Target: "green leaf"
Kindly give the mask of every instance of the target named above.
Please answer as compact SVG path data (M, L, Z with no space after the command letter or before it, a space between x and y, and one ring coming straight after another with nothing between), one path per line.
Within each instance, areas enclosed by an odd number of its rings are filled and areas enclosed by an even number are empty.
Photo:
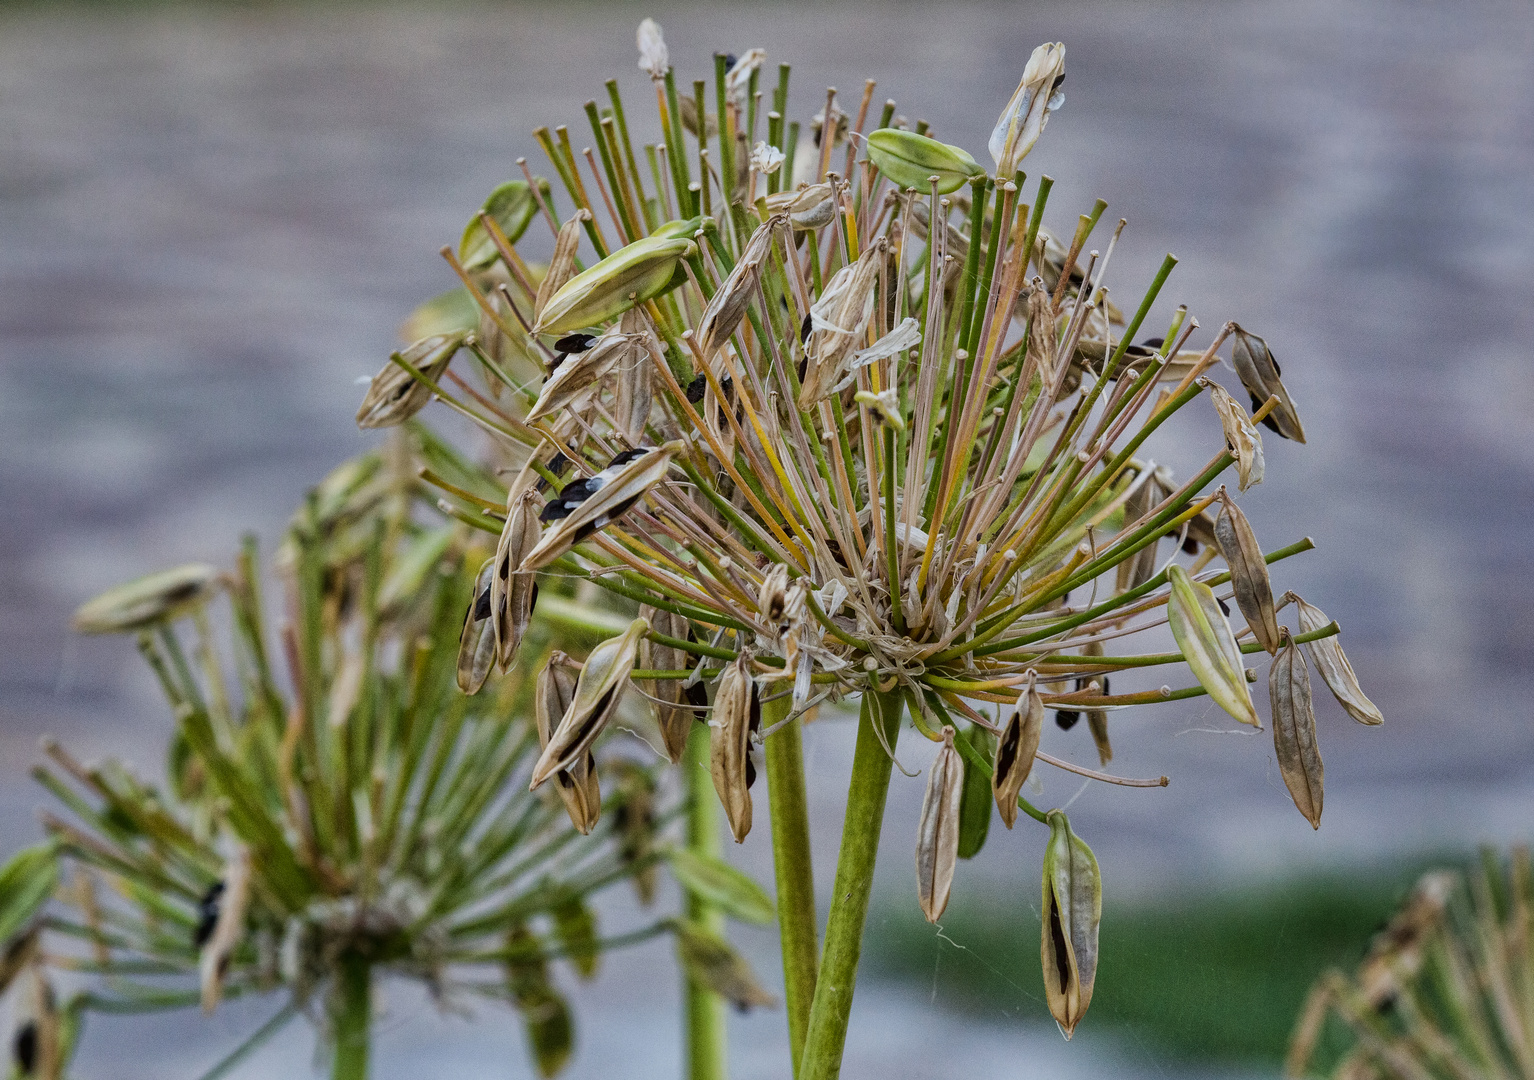
M46 843L23 849L18 852L0 868L0 943L8 944L17 934L25 929L32 918L53 893L58 881L58 869L55 845Z
M682 886L701 899L717 907L727 915L741 921L767 925L776 919L776 909L770 897L753 879L719 859L677 847L668 853L673 875Z
M510 244L516 244L537 211L537 201L526 181L517 180L505 183L496 188L486 200L481 209L495 221ZM477 213L465 227L459 246L459 258L464 267L471 270L488 266L499 257L499 251ZM552 198L548 180L537 178L539 190L545 199Z
M966 769L963 794L961 799L958 852L960 858L969 859L978 854L986 840L994 806L990 777L981 769L971 767ZM996 739L988 730L976 724L964 735L983 760L994 760Z

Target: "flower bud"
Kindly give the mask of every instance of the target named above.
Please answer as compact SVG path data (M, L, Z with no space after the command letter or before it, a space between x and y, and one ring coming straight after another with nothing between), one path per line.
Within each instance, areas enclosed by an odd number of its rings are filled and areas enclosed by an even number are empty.
M204 564L189 564L179 567L147 575L108 590L77 609L72 620L73 630L85 634L112 633L143 629L156 623L177 617L211 597L218 577L217 569Z
M947 194L957 190L976 176L984 176L984 171L971 155L963 149L908 130L883 128L867 136L867 147L870 160L897 188L929 191L931 176L938 176L938 194Z
M1064 78L1064 45L1058 42L1039 45L1030 57L1019 85L998 120L989 141L988 148L995 162L998 181L1011 178L1044 129L1049 114L1063 104L1063 93L1058 89Z
M691 239L655 237L651 236L637 241L611 254L564 284L548 300L539 314L533 329L536 334L561 334L601 324L617 317L636 305L660 295L670 284L679 259L696 249Z
M1064 812L1055 809L1047 814L1051 832L1043 864L1041 939L1041 957L1048 1007L1068 1040L1087 1009L1093 992L1098 955L1098 933L1101 916L1101 884L1099 867L1091 849L1072 832Z

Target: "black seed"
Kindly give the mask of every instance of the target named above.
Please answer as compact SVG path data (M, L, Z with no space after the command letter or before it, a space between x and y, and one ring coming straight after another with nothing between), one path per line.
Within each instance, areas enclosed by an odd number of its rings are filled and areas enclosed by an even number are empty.
M807 370L807 357L800 359L797 369L797 377L802 384Z
M1078 723L1081 715L1079 711L1071 710L1057 710L1055 713L1055 721L1059 729L1068 731Z
M1105 696L1109 695L1110 691L1110 681L1108 675L1103 675L1101 678L1101 693Z
M1285 437L1273 417L1271 413L1262 419L1263 426L1280 435L1280 437ZM1254 394L1249 393L1253 414L1264 404L1266 399L1260 399Z
M696 404L702 401L707 387L706 376L700 374L690 381L685 391L687 400L692 404Z
M596 340L595 336L583 333L573 333L565 336L556 341L554 348L557 354L571 354L580 353L588 350Z
M683 687L683 693L687 702L697 710L706 710L708 703L707 686L701 681ZM701 720L702 716L700 711L697 717Z
M219 915L220 899L225 890L225 883L219 880L210 886L198 902L199 920L194 932L193 939L194 947L201 949L211 937Z
M800 338L801 344L806 343L812 329L812 316L807 314L802 321L800 331Z
M619 467L644 456L650 452L647 448L632 448L621 452L612 459L607 468L612 469Z
M12 1049L14 1059L22 1076L31 1076L36 1066L38 1034L35 1021L28 1020L17 1031L13 1039Z
M568 468L570 463L563 453L559 451L546 467L550 475L557 477L564 473ZM536 483L537 491L548 491L549 481L540 476Z
M1064 935L1055 898L1051 891L1048 916L1061 995L1066 993L1069 985L1070 973L1068 948Z
M491 611L490 589L486 588L478 594L473 605L473 621L478 622L490 617Z
M1159 336L1145 339L1140 343L1142 347L1152 350L1159 350L1164 344L1164 338Z
M1223 614L1228 618L1230 614L1230 609L1223 599L1217 598L1217 602Z
M1050 96L1052 96L1059 88L1063 83L1065 76L1063 72L1053 80L1050 90Z
M746 785L748 792L753 785L756 779L756 769L753 761L750 755L748 754L745 765L746 779Z
M529 614L536 608L538 594L538 586L535 581L531 587L531 594L529 604Z
M1191 555L1197 555L1199 548L1199 542L1192 535L1188 535L1184 539L1181 545L1181 550L1185 553Z
M734 68L738 62L738 58L732 53L725 53L724 56L725 65L727 71Z
M758 687L753 682L751 686L748 729L753 734L760 732L761 722L761 705Z

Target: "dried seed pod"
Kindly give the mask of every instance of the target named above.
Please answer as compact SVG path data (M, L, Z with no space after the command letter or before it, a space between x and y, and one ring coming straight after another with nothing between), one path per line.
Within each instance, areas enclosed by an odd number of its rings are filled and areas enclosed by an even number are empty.
M430 401L432 391L391 359L373 378L356 415L356 423L362 430L399 425L423 409ZM468 333L459 331L454 333L433 335L415 342L398 355L432 381L439 379L463 344Z
M1239 487L1243 492L1263 479L1265 464L1260 435L1245 411L1223 388L1213 383L1208 385L1212 402L1220 418L1228 447L1236 459Z
M487 198L481 208L497 225L509 244L516 244L537 212L538 203L529 184L521 179L501 184ZM477 212L464 230L459 247L459 260L465 269L474 270L489 266L499 257L499 251ZM549 181L537 177L536 182L545 201L552 197Z
M534 300L534 319L539 319L552 298L574 275L574 263L579 247L583 223L591 219L591 213L583 208L577 210L560 228L549 263Z
M1093 990L1098 957L1098 929L1100 925L1102 889L1098 864L1090 848L1073 833L1064 812L1055 809L1047 814L1051 832L1043 866L1041 938L1042 969L1049 1008L1067 1040L1088 1009Z
M1322 812L1324 771L1316 740L1315 722L1309 677L1301 652L1285 628L1280 632L1283 644L1274 657L1270 668L1269 688L1275 750L1280 770L1296 806L1314 828L1318 829Z
M529 789L535 789L551 776L581 760L615 713L628 686L640 639L649 629L648 623L642 618L634 620L622 634L604 641L593 649L585 661L569 704L533 769Z
M550 297L537 316L533 329L537 334L559 334L601 324L666 291L670 286L679 260L696 249L691 239L658 237L652 235L621 248L566 282Z
M1018 170L1021 161L1031 149L1046 126L1049 114L1063 104L1063 92L1059 89L1064 78L1064 45L1057 42L1040 45L1032 52L1019 85L999 117L988 142L988 148L995 162L997 180L1011 179Z
M835 216L836 205L831 185L828 181L806 186L794 191L785 191L767 197L768 214L775 215L786 214L793 229L797 231L808 231L821 228L831 223Z
M1003 728L997 745L992 778L992 792L1002 819L1009 830L1014 826L1018 810L1018 799L1021 787L1031 770L1042 733L1043 704L1031 673L1016 707Z
M1313 660L1325 684L1345 711L1358 722L1368 725L1376 725L1383 722L1382 713L1363 692L1349 661L1340 644L1340 636L1334 635L1307 643ZM1322 610L1294 595L1299 612L1300 629L1304 633L1310 633L1329 625L1331 621Z
M141 577L110 589L79 607L73 616L72 627L76 632L87 634L115 633L143 629L157 623L175 618L209 599L213 594L218 578L218 570L204 564L189 564Z
M199 962L202 1008L205 1013L211 1013L218 1003L223 977L245 931L245 917L249 901L251 864L249 851L242 849L225 865L223 887L216 899L218 911L205 943L201 947Z
M697 924L679 920L673 926L681 966L694 983L719 995L732 1003L743 1014L754 1007L776 1008L777 999L762 986L748 963L724 940Z
M1263 405L1270 396L1278 396L1279 402L1263 423L1282 437L1304 444L1305 440L1303 428L1292 400L1280 377L1280 370L1264 339L1249 333L1234 323L1234 341L1232 347L1232 362L1241 381L1250 394L1254 412Z
M541 538L539 519L542 502L535 488L527 488L509 498L506 521L501 534L494 559L494 572L490 582L490 611L496 646L496 660L503 670L510 666L530 622L537 595L536 575L522 565Z
M819 299L812 305L810 315L812 329L805 346L806 368L801 387L799 406L805 410L830 394L842 379L844 365L863 344L875 301L874 283L884 261L887 242L880 237L865 249L856 262L838 270L826 284Z
M1193 580L1181 566L1174 563L1167 568L1172 590L1168 600L1168 619L1175 639L1194 675L1213 700L1235 719L1261 730L1261 724L1250 697L1240 652L1226 617L1212 591L1207 585Z
M1111 744L1107 712L1101 709L1087 709L1085 713L1089 729L1098 752L1101 765L1107 765L1112 759L1113 754ZM1083 657L1099 657L1105 654L1101 642L1088 642L1081 650ZM1109 694L1109 680L1107 674L1096 676L1100 692L1104 695Z
M601 387L601 383L621 367L631 367L644 362L641 339L636 335L624 333L615 328L604 333L587 348L562 362L543 384L538 397L527 413L527 421L533 422L574 406Z
M639 448L621 453L608 468L592 477L567 485L540 515L545 522L554 522L523 560L522 569L531 572L549 565L575 545L619 518L650 488L665 478L672 459L682 444L673 441L657 449Z
M538 675L535 688L535 722L541 750L546 750L554 727L568 710L575 696L575 685L566 654L556 650L550 654L548 662ZM600 790L594 756L589 749L573 765L554 774L556 789L575 828L584 835L589 833L599 819L601 808Z
M928 922L937 923L947 905L957 860L962 799L964 790L964 762L954 745L954 730L946 726L943 730L943 743L930 768L917 833L916 862L919 903Z
M61 1080L67 1054L63 1020L57 1008L55 994L39 961L28 967L26 981L13 1007L15 1029L11 1044L13 1060L16 1070L12 1075L24 1078L36 1077L40 1080Z
M701 682L687 687L682 679L645 680L645 690L651 700L653 713L668 757L674 765L681 761L694 721L701 715L697 706L707 707L707 692ZM684 670L691 665L690 654L674 647L658 644L646 637L640 644L638 667L651 670ZM640 615L647 619L656 633L679 640L688 640L692 633L687 618L670 612L645 606L640 608Z
M643 440L653 406L653 368L647 357L649 344L645 337L651 333L646 318L640 309L632 309L620 319L620 332L632 335L637 343L632 354L619 362L616 373L616 392L613 412L619 427L630 446L637 446Z
M779 626L785 619L788 594L788 567L780 563L774 563L764 576L759 590L758 609L769 626Z
M600 957L600 951L596 915L577 893L569 893L551 908L554 931L560 942L565 955L581 978L589 980L597 974Z
M461 692L472 695L481 689L496 658L495 624L492 619L491 590L491 576L494 571L496 561L493 557L484 562L476 574L473 590L460 638L456 675L458 685Z
M982 848L987 837L994 806L990 778L981 769L966 766L961 803L958 848L958 858L972 859ZM982 759L994 760L997 738L990 731L975 723L964 736Z
M1119 564L1116 570L1116 588L1118 592L1125 592L1145 584L1156 572L1159 541L1153 541ZM1123 506L1124 521L1126 526L1146 515L1154 504L1157 487L1151 478L1147 477L1130 493Z
M755 777L755 768L750 755L752 734L760 727L760 707L759 690L752 675L749 657L744 653L726 667L719 681L710 728L710 767L714 786L723 806L736 843L743 842L752 825L752 801L749 790Z
M692 894L716 907L731 918L762 925L772 923L777 917L776 908L769 896L753 879L718 858L698 853L686 848L676 847L669 851L667 856L676 880Z
M619 855L622 862L633 870L632 882L641 905L649 905L653 900L658 868L651 856L656 835L655 800L655 778L649 770L626 758L618 758L610 763L617 780L617 804L614 814L614 827L619 839Z
M1279 649L1279 631L1267 565L1260 546L1246 517L1222 489L1220 493L1221 511L1215 523L1215 534L1219 549L1230 570L1234 597L1256 640L1272 655Z
M966 150L911 131L893 128L883 128L870 133L866 142L869 159L899 189L930 190L930 176L938 177L938 194L947 194L957 190L976 176L983 176L984 171Z
M715 293L697 324L694 339L703 356L708 359L733 335L744 317L757 287L761 265L770 252L775 235L787 224L787 215L775 215L770 217L753 232L734 267Z

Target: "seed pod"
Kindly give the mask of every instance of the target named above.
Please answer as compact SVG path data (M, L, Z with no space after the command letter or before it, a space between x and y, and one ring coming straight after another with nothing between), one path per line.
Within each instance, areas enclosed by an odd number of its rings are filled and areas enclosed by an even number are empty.
M647 906L653 901L658 868L652 857L656 835L655 798L655 779L651 771L626 758L617 758L610 763L617 780L617 803L614 813L614 829L617 834L620 860L633 874L631 880L640 903Z
M546 750L555 725L567 712L575 696L575 681L570 672L567 655L557 650L550 654L548 662L538 675L535 690L535 722L541 750ZM589 833L599 819L601 808L600 790L594 756L589 749L573 765L554 774L556 789L575 828L584 835Z
M507 986L513 1001L523 1017L531 1054L541 1077L551 1077L560 1072L568 1060L573 1044L573 1026L568 1006L550 983L540 941L525 925L517 923L507 933L505 974Z
M186 613L212 596L218 579L218 570L204 564L188 564L141 577L113 588L89 601L77 609L72 620L72 627L77 633L92 634L123 632L143 629Z
M831 393L841 380L843 365L863 344L875 301L874 284L888 243L881 237L866 248L854 264L840 268L827 283L819 299L812 305L810 314L812 329L805 346L807 363L799 398L799 407L806 410Z
M32 919L52 895L58 883L57 855L52 844L40 844L17 851L0 868L0 946L5 950L0 966L0 994L18 969L19 959L26 951L25 942L32 937L31 927Z
M1358 722L1367 725L1377 725L1383 722L1382 713L1363 692L1349 661L1341 647L1339 634L1309 642L1307 646L1325 684L1345 711ZM1299 620L1302 633L1311 633L1330 625L1331 621L1321 609L1290 593L1299 610Z
M497 661L503 671L511 665L531 619L537 595L536 575L522 566L540 539L539 509L543 503L535 489L527 488L509 499L507 518L497 545L494 574L490 581L490 610L495 641Z
M836 215L836 203L830 182L824 182L806 186L794 191L785 191L767 197L768 214L775 215L786 214L793 229L797 231L811 231L829 225Z
M619 362L616 373L616 391L613 411L619 427L630 446L638 446L644 437L653 405L653 368L647 357L649 345L644 335L651 334L646 318L640 309L632 309L619 320L621 333L632 335L636 343L632 355Z
M1235 458L1238 472L1239 488L1243 492L1263 479L1265 464L1260 435L1252 424L1244 409L1219 386L1211 383L1209 387L1212 401L1220 418L1227 444Z
M718 858L697 853L686 848L677 847L670 850L667 856L676 879L688 892L716 907L729 917L764 926L776 920L776 908L767 893L751 878Z
M202 946L199 963L202 1007L205 1013L211 1013L218 1003L223 978L245 931L245 917L249 900L251 863L249 851L242 849L225 866L223 881L224 887L217 899L218 911L210 933Z
M1212 591L1207 585L1193 580L1183 567L1174 563L1167 568L1172 590L1168 600L1168 618L1173 635L1191 670L1212 699L1235 719L1261 730L1261 724L1250 697L1240 653L1226 617Z
M762 986L748 963L726 941L695 923L679 920L673 924L681 966L694 983L728 1000L743 1014L754 1007L776 1008L777 999Z
M1097 962L1102 890L1098 864L1090 848L1073 833L1064 812L1053 810L1047 815L1051 833L1043 865L1041 958L1048 1005L1064 1036L1069 1039L1088 1008L1093 991Z
M970 859L979 853L987 837L994 806L990 778L980 769L966 765L963 792L960 805L960 821L957 853L959 858ZM979 724L973 724L965 737L982 759L994 759L997 737Z
M590 979L597 973L600 956L596 916L577 893L569 893L550 909L555 933L559 939L564 953L582 979Z
M1058 42L1040 45L1031 54L1019 85L999 117L988 142L988 148L995 162L998 181L1012 179L1021 161L1031 149L1046 126L1049 114L1063 104L1063 93L1059 89L1064 77L1064 45Z
M1117 565L1116 573L1116 588L1118 592L1125 592L1145 584L1156 572L1159 542L1154 541ZM1140 483L1124 502L1123 514L1126 527L1149 512L1154 503L1153 497L1158 489L1155 483L1148 477Z
M533 770L529 789L535 789L551 776L581 760L614 715L628 686L641 636L649 630L648 622L641 618L633 621L624 633L604 641L593 649L584 663L570 703L550 738Z
M1256 640L1272 655L1279 649L1279 631L1266 561L1253 531L1245 515L1221 489L1222 508L1214 526L1218 546L1231 572L1231 582L1237 605L1251 629Z
M900 189L930 190L930 176L938 176L938 194L947 194L957 190L976 176L983 176L985 172L967 151L908 130L884 128L871 133L866 140L869 158L879 170Z
M930 768L917 832L916 863L919 903L928 922L937 923L948 903L958 851L961 805L964 789L964 762L954 745L954 730L946 726L943 730L943 743Z
M780 563L774 563L764 576L759 590L758 608L764 619L771 626L779 626L785 619L788 591L788 567Z
M1324 771L1317 744L1309 676L1300 650L1285 628L1281 632L1283 645L1274 657L1270 668L1269 688L1275 750L1280 770L1296 806L1314 828L1318 829L1322 812Z
M565 360L544 382L537 399L527 413L527 421L533 422L575 405L598 388L617 369L646 362L641 352L642 340L637 336L613 329L605 333L587 349Z
M1280 370L1264 339L1249 333L1237 325L1234 329L1234 341L1232 347L1232 362L1241 381L1250 394L1254 413L1271 396L1277 396L1280 402L1264 420L1264 424L1282 437L1304 444L1305 440L1303 428L1292 400L1280 378Z
M689 687L680 679L646 680L645 689L651 700L653 713L668 757L673 764L680 763L694 722L700 715L697 705L707 706L707 693L701 682ZM691 666L689 654L673 647L654 643L647 637L640 644L638 667L651 670L682 670ZM648 620L656 633L679 640L688 640L691 632L687 618L670 612L645 606L640 608L640 615Z
M579 247L583 223L591 219L590 212L583 208L578 210L560 227L549 263L534 300L534 320L541 318L551 298L574 276L574 263Z
M495 628L492 613L490 584L496 561L493 557L484 562L476 574L473 590L460 637L456 676L460 692L472 695L481 689L496 658Z
M533 330L539 334L559 334L601 324L662 293L669 287L680 259L696 249L690 239L670 239L651 236L625 246L563 284L549 299L537 317Z
M1100 709L1087 709L1085 713L1089 729L1099 755L1100 765L1107 765L1112 759L1113 754L1111 745L1107 711ZM1083 646L1081 652L1084 657L1101 657L1105 653L1101 642L1090 642ZM1109 681L1106 673L1095 677L1101 693L1105 695L1109 692ZM1087 679L1088 684L1095 680Z
M367 429L397 426L421 411L430 401L433 392L391 359L373 378L356 415L358 428ZM463 344L468 333L459 331L454 333L433 335L417 341L397 355L432 381L439 379Z
M619 518L650 488L664 479L674 455L681 447L680 441L654 449L640 448L621 455L609 468L594 476L567 486L561 492L560 498L548 504L541 517L555 523L544 531L538 542L523 560L521 569L531 572L549 565L575 545ZM577 493L571 491L577 484L581 488Z
M992 792L1004 824L1011 829L1015 823L1018 811L1018 799L1021 787L1031 770L1041 737L1043 717L1043 701L1030 676L1019 701L1003 729L997 745L992 780Z
M537 201L527 181L517 180L505 183L493 190L480 209L498 225L508 244L515 244L522 236L538 209ZM491 265L499 256L499 251L477 213L465 228L459 246L459 260L465 269L474 270ZM545 200L552 198L549 181L537 177L536 182Z
M756 289L762 263L770 253L774 237L787 223L786 215L775 215L770 217L753 232L734 267L715 293L697 324L694 337L700 351L705 358L710 358L735 332L745 315Z
M751 672L749 656L743 654L726 667L718 685L710 728L710 767L714 786L723 806L736 842L743 842L752 825L752 801L749 790L755 777L755 768L750 756L751 736L760 727L760 708L759 691Z
M33 963L26 972L26 981L13 1006L15 1029L11 1044L15 1072L10 1075L27 1078L36 1077L40 1080L61 1080L67 1055L62 1019L57 1008L55 994L44 973L41 963Z

